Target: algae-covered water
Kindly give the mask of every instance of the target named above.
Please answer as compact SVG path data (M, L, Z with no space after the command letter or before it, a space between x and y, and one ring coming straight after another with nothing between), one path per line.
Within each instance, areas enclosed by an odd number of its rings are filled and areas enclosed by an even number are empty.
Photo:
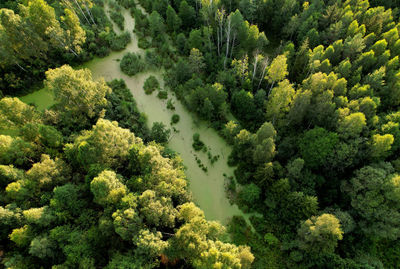
M156 91L151 95L145 95L143 88L144 81L152 74L159 80L162 89L165 86L162 78L162 70L155 72L146 72L130 77L121 72L119 65L119 60L128 52L132 52L144 54L144 50L139 48L136 35L133 33L134 25L134 20L127 9L122 11L125 18L125 30L130 32L132 36L132 41L125 50L113 53L104 58L97 58L85 64L81 67L90 69L95 79L102 77L107 81L114 79L124 79L128 87L131 91L137 103L139 110L147 115L149 128L155 122L162 122L172 129L170 125L172 115L177 113L180 117L180 121L174 125L178 132L172 132L172 136L169 141L168 146L180 154L187 169L186 174L189 180L189 187L193 195L194 202L205 212L205 215L208 220L217 220L225 224L233 215L241 215L248 219L247 215L243 214L236 205L231 205L226 195L224 184L224 173L228 176L233 175L233 169L226 164L231 150L226 143L217 133L214 129L208 127L206 123L199 120L182 105L174 95L172 91L168 90L168 98L173 100L175 107L175 111L167 110L166 105L167 101L159 99ZM205 152L195 152L192 146L193 141L192 137L194 133L200 133L200 138L210 149L213 156L220 155L219 160L212 165ZM204 172L197 164L196 157L207 167L208 171ZM115 25L114 26L116 32L120 32Z

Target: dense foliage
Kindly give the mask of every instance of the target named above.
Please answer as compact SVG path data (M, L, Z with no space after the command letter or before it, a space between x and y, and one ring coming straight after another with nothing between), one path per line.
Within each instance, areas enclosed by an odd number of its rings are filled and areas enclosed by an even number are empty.
M130 41L130 33L115 34L99 0L59 1L30 0L19 5L13 1L1 1L0 20L0 90L9 95L45 77L44 85L54 93L57 104L42 113L10 96L0 100L0 155L0 204L1 246L5 251L4 265L9 268L51 267L122 268L172 267L221 268L397 268L399 264L400 240L400 44L399 1L363 0L167 0L111 1L108 5L110 18L123 30L122 7L128 8L135 20L135 32L140 48L146 49L144 55L127 53L120 62L121 70L130 77L149 68L165 68L165 83L188 109L216 129L233 148L228 163L235 167L235 178L228 185L229 198L250 216L251 228L242 217L233 217L228 227L231 243L221 224L205 220L203 213L191 202L181 160L166 148L171 132L163 123L155 122L150 131L123 81L94 81L87 70L75 70L63 64L75 64L124 48ZM159 89L158 80L150 76L143 87L147 94L157 89L159 98L168 98L168 91ZM207 148L198 133L192 137L195 152ZM167 108L175 109L170 99Z
M141 4L151 16L146 17L138 10L133 12L137 21L136 30L139 36L151 38L151 44L161 56L176 62L171 69L167 60L162 61L167 70L165 81L188 108L202 118L210 122L233 147L230 164L237 165L235 176L240 186L229 186L230 196L246 212L258 213L251 218L255 233L239 218L234 218L229 228L234 235L234 242L249 244L256 257L254 268L290 267L323 268L393 268L398 266L399 235L400 226L397 220L400 208L398 173L400 168L398 158L400 142L398 109L400 104L400 51L398 1L296 1L292 0L244 1L158 1L140 0ZM194 137L193 147L201 149L200 138Z
M21 1L0 1L0 91L6 94L16 95L26 92L31 88L32 84L40 84L44 77L44 72L49 68L59 67L64 64L76 65L89 60L96 56L104 57L109 54L111 50L121 50L130 42L131 38L129 32L118 35L112 30L112 25L102 7L103 1L80 0L52 1L39 0Z
M221 264L233 268L249 268L254 258L248 247L234 245L227 242L225 228L218 223L206 220L202 211L192 203L181 160L176 154L174 158L167 158L164 147L154 142L146 144L134 132L146 138L148 134L143 116L139 113L131 95L123 80L114 80L107 85L102 81L93 81L89 70L73 70L69 65L47 71L46 86L55 93L57 104L43 114L15 98L4 98L0 100L1 117L0 127L17 131L14 136L0 135L0 215L2 263L6 268L87 268L150 268L173 265L207 268ZM67 132L52 121L60 117L60 121L74 121ZM82 122L95 122L92 127L75 124L78 119ZM104 118L115 120L121 119L121 125L131 129L122 129L116 121L110 121ZM76 87L80 87L80 94L74 93Z

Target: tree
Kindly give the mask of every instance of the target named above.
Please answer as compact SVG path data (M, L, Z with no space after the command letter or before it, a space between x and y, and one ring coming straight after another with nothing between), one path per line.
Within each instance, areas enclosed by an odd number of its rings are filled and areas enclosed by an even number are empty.
M196 23L196 13L195 9L191 6L184 0L180 2L179 11L179 16L182 21L182 28L186 30L188 30L192 28Z
M182 24L182 22L180 18L175 11L175 9L169 5L168 5L166 13L166 23L168 31L178 33Z
M253 160L256 165L260 165L270 161L272 160L276 153L275 148L274 137L268 137L261 141L256 144L255 147L253 154Z
M69 179L71 172L70 168L66 164L63 160L57 158L54 160L50 159L50 156L46 155L42 155L40 163L35 163L26 173L27 178L37 191L41 189L46 190L51 190L57 185L65 183Z
M113 219L114 219L113 223L115 231L118 235L120 235L123 240L128 241L132 241L133 238L136 238L140 231L140 228L143 226L142 219L134 208L129 208L124 210L118 210L112 214Z
M51 258L55 258L56 252L56 242L55 242L48 237L49 236L43 235L45 236L40 236L36 237L31 241L29 251L30 254L37 257L41 259Z
M29 123L40 123L41 121L39 114L34 108L22 102L17 98L6 97L0 100L0 129L16 129L20 128Z
M358 113L353 113L344 117L343 119L339 120L338 125L338 132L342 134L345 137L351 137L355 138L359 136L363 130L364 127L366 127L366 119L364 114L360 112L356 112Z
M355 212L356 219L359 219L358 224L366 235L371 238L395 240L400 237L400 200L399 196L400 190L400 177L396 174L392 174L393 170L390 164L386 163L380 166L366 166L357 171L354 176L349 182L345 182L342 186L342 190L349 195L351 201L351 205Z
M160 14L156 11L154 11L150 14L149 19L149 24L150 34L154 41L155 40L161 42L164 40L164 34L165 30L164 21Z
M370 146L371 153L370 153L372 158L377 159L381 159L387 157L390 153L391 146L394 142L394 138L392 134L387 134L383 135L377 134L372 136L372 140Z
M65 49L69 50L75 55L76 55L82 52L82 45L85 43L86 39L86 33L82 28L80 25L79 19L75 13L68 9L64 9L65 16L60 19L65 23L66 27L66 29L64 33L65 45Z
M46 72L46 77L45 84L48 89L54 92L55 99L61 107L61 111L70 115L69 120L73 120L85 118L93 118L100 115L100 113L107 103L105 96L111 93L111 89L106 84L103 79L97 82L93 81L91 72L87 69L75 70L71 67L67 65L55 69L51 69Z
M292 102L295 92L292 84L290 84L288 80L284 80L279 83L277 87L273 88L269 97L266 110L266 116L268 120L272 121L273 125L277 120L284 118L286 113L289 112L290 106Z
M198 50L203 50L204 37L203 39L202 34L202 33L200 29L194 29L190 31L189 37L186 43L187 49L187 50L191 50L193 48L200 49Z
M31 228L27 225L22 226L24 227L14 229L10 235L9 236L10 240L14 242L17 246L22 247L26 247L30 242L32 238L32 232Z
M38 34L44 42L49 42L53 46L61 46L63 49L65 46L63 36L64 32L60 25L60 22L57 20L56 15L54 8L49 5L43 0L32 0L34 1L29 1L27 6L20 5L22 15L34 32Z
M170 228L174 227L176 214L176 210L173 208L171 199L166 197L157 197L155 192L151 190L145 190L139 198L139 202L141 206L140 211L144 216L147 224L159 227L170 227Z
M4 165L12 164L18 167L22 167L26 166L29 162L37 156L37 152L34 151L34 147L32 143L27 142L18 137L13 137L5 135L0 135L0 164L6 164Z
M48 46L44 40L42 40L40 36L29 27L28 23L17 14L15 14L12 10L4 9L0 9L0 20L1 24L0 31L0 55L2 56L1 65L16 64L21 70L25 70L21 65L23 60L28 60L30 61L38 57L44 57L48 49ZM21 38L22 35L25 38Z
M286 76L288 74L287 69L287 59L285 55L278 55L272 62L268 70L267 74L266 79L268 79L271 84L271 86L268 95L269 96L275 83L275 82L283 80Z
M168 242L162 240L162 236L161 232L152 232L146 229L143 229L139 231L137 238L134 238L133 240L137 247L135 253L144 257L147 259L152 260L164 253L165 249L169 246Z
M99 119L92 129L93 130L85 131L80 135L75 138L74 143L65 145L65 149L66 155L73 165L82 167L88 170L92 164L99 164L110 168L123 166L123 162L129 155L129 150L135 143L142 144L141 139L135 137L129 130L118 127L118 123L102 119ZM100 148L99 145L103 145Z
M300 152L307 166L315 169L320 168L326 165L329 157L333 154L334 149L339 140L337 134L328 131L323 128L317 127L304 133L302 138L299 143Z
M337 240L342 240L343 236L343 232L341 229L339 220L333 215L329 214L323 214L317 217L314 216L307 220L303 222L298 230L298 240L299 248L306 251L309 251L315 254L322 254L333 253L337 245Z
M104 207L115 206L127 192L126 186L122 183L120 178L116 174L114 171L105 170L96 177L91 181L90 186L91 191L94 196L94 201Z
M201 74L203 71L205 67L204 58L202 53L196 48L192 48L190 52L190 55L188 60L190 65L191 72L195 74Z
M151 130L150 135L157 143L167 143L169 139L171 131L170 129L166 129L166 126L161 122L154 122Z
M254 183L250 183L252 184L245 185L241 191L240 189L239 195L239 199L241 200L247 205L252 207L253 206L256 204L259 198L261 193L261 189L256 185Z
M80 199L81 193L79 187L70 183L65 184L65 185L54 188L53 193L53 197L50 201L50 205L55 211L56 216L63 220L71 219L80 215L82 209L85 204L83 200Z

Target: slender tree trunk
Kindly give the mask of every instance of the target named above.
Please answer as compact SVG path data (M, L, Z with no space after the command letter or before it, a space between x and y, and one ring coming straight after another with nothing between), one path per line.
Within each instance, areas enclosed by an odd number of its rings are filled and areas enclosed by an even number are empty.
M265 73L268 66L268 57L264 62L264 68L260 79L257 89L258 91L261 85L262 81L264 78Z
M88 7L86 2L83 4L85 4L85 8L94 25L96 25L95 21L94 20L93 16L89 8Z
M220 41L219 28L217 28L217 48L218 56L220 56Z
M256 53L255 57L255 61L253 65L254 65L252 79L252 84L254 81L255 75L257 70L258 58L258 53Z
M274 83L272 83L268 93L268 97L267 95L268 98L270 94L275 83L275 81L272 82Z
M17 62L14 63L22 70L26 72L26 69L25 69Z
M57 40L61 45L62 48L68 47L67 46L60 38L55 35L52 36L56 39L57 39ZM71 52L76 56L78 57L78 55L70 46L69 51Z
M230 57L232 60L232 56L235 44L236 34L237 33L234 33L233 38L232 46L231 47Z
M76 1L78 0L74 0L75 3L78 7L85 19L90 26L91 23L90 22L81 8L78 2Z
M83 24L80 17L76 14L76 10L75 9L71 4L69 1L63 0L62 1L66 6L67 7L76 15L79 21L80 25L84 25Z
M228 23L226 31L227 36L226 49L225 57L224 62L224 70L226 67L226 62L228 57L229 49L230 40L231 30L231 20L232 19L228 18Z

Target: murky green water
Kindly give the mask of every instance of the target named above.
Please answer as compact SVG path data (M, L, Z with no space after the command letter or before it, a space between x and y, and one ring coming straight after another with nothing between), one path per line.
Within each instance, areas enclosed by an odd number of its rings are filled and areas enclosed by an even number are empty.
M30 104L34 104L37 108L38 110L42 111L47 108L51 106L55 103L54 98L52 92L51 92L45 88L42 89L27 95L20 97L20 100L25 103Z
M147 115L149 126L152 126L153 122L162 122L169 127L172 115L176 113L180 115L180 121L175 126L179 133L173 133L169 143L169 147L179 153L182 158L184 163L187 168L186 173L190 183L190 188L195 202L205 213L207 219L212 220L217 220L225 224L229 218L235 215L242 215L249 218L241 212L236 205L231 205L226 196L224 185L224 174L229 176L233 175L233 169L227 165L227 159L231 150L224 140L212 129L207 126L205 122L199 120L191 113L179 102L171 91L168 91L168 98L172 98L176 107L175 111L167 110L166 105L167 101L158 99L156 91L151 95L146 95L143 90L143 84L149 75L155 75L160 82L161 87L164 86L161 70L157 72L147 72L138 74L132 77L127 76L120 71L119 61L127 52L144 53L142 49L138 48L136 35L132 34L132 41L124 51L114 53L104 58L97 58L87 63L83 67L91 69L94 78L104 77L107 82L113 79L124 79L137 102L138 108ZM212 155L220 155L220 159L212 165L205 152L195 152L192 147L192 137L195 132L199 133L201 139L211 150ZM128 11L124 9L123 14L125 18L125 30L133 34L134 24L134 20ZM196 155L208 169L208 172L204 172L198 165L196 161ZM115 31L119 32L117 28L114 24Z

